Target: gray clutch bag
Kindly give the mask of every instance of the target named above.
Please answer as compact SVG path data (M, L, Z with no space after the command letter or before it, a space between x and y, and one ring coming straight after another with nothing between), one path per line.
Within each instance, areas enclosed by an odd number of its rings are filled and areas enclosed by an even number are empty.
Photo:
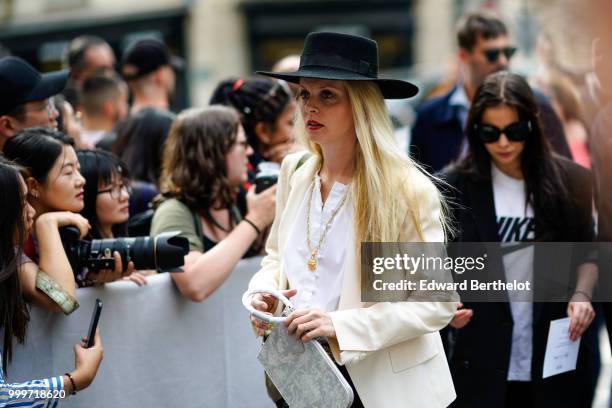
M351 387L318 341L311 341L303 343L287 333L287 329L282 323L285 317L293 311L293 306L289 300L279 292L270 290L252 290L246 292L242 297L243 304L252 315L264 321L272 323L274 327L264 343L258 357L266 372L290 408L347 408L351 406L354 397ZM274 296L286 306L281 317L271 316L253 308L250 303L250 297L257 293L268 293Z

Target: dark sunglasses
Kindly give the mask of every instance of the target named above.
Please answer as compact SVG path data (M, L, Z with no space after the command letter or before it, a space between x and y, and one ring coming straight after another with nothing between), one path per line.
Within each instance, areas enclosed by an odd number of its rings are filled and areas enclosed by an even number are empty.
M498 60L501 53L503 53L507 60L510 60L517 50L517 48L509 46L510 47L497 48L493 48L485 49L483 52L486 58L489 63L494 63Z
M493 143L498 141L502 133L506 136L509 141L519 142L523 142L531 132L532 128L530 121L520 121L511 124L502 129L490 124L479 124L475 125L476 133L483 143Z

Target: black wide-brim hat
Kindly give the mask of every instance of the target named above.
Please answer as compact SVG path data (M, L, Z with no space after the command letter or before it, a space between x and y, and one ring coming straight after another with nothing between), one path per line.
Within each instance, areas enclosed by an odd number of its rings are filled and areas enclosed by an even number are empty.
M352 81L372 81L378 85L384 98L389 99L400 99L412 97L418 93L418 87L410 82L396 79L386 79L378 78L378 46L376 42L365 37L329 32L317 32L308 34L305 40L304 48L301 56L299 69L294 72L277 72L257 71L258 74L280 79L294 83L299 83L300 78L311 78Z

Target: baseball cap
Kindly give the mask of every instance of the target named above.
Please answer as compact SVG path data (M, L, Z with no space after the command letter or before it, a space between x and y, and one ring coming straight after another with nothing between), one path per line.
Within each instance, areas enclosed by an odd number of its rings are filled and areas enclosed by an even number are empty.
M183 58L172 55L164 43L154 39L141 39L132 44L125 50L122 60L122 75L126 80L130 80L138 78L150 73L162 66L169 65L175 69L183 69L185 65Z
M58 94L65 88L69 75L69 70L54 71L48 73L42 74L23 59L11 56L0 59L0 89L2 89L2 98L0 98L0 115L6 114L14 109L18 106L31 101L42 100Z

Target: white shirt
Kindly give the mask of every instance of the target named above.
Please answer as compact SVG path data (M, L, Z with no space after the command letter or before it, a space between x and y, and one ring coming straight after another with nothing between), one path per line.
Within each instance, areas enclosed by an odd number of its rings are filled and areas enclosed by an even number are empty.
M493 190L497 220L498 234L503 246L510 246L514 243L529 241L535 239L535 225L533 209L529 204L526 208L526 193L524 180L515 179L505 174L493 164L491 165ZM507 380L512 381L531 381L533 304L530 292L520 291L508 291L513 322L512 344L510 362ZM503 258L506 281L511 281L515 279L523 282L527 280L533 283L533 246L507 253Z
M93 148L108 132L104 130L92 130L82 129L80 135L82 141Z
M307 218L308 200L310 196L310 189L308 189L301 203L297 214L284 247L282 260L290 288L297 288L297 294L291 299L296 309L307 308L316 308L328 312L337 310L342 288L345 260L348 246L354 245L353 228L353 208L348 196L327 232L317 254L317 267L315 271L311 271L307 265L310 255L306 238L307 230ZM350 186L335 182L323 206L321 195L321 179L317 174L312 197L310 220L310 238L312 249L316 248L321 234L335 209L339 206L344 196Z
M470 106L471 105L464 88L464 83L459 83L451 96L449 100L449 105L454 107L458 109L459 115L459 119L461 123L462 132L465 129ZM458 159L463 159L466 157L469 150L467 139L465 136L462 136L462 141L459 152Z

